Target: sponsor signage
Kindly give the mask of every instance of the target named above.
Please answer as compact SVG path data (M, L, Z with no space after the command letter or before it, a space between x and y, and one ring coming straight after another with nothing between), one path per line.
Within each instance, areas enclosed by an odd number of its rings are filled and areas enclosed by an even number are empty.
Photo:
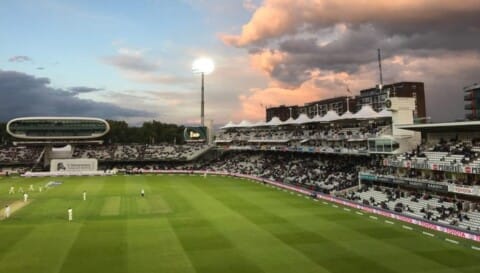
M368 173L360 173L359 176L361 181L370 182L378 182L397 185L401 185L407 187L418 189L426 189L437 192L449 192L449 186L444 184L436 183L432 183L415 179L409 178L396 177L392 176L376 175Z
M477 187L471 187L455 185L452 184L450 187L450 191L456 193L468 195L479 195L479 191Z
M54 159L50 161L50 172L82 172L97 171L98 162L97 159Z
M451 164L449 163L443 164L424 162L416 162L408 160L398 161L400 160L395 160L385 159L382 164L385 166L397 167L402 168L423 169L441 171L457 173L463 173L480 174L480 168L476 167L459 165L460 164Z

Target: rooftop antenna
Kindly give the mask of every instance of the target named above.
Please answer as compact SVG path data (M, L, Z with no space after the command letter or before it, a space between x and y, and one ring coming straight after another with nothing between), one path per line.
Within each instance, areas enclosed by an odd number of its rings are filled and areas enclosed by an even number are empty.
M381 52L380 48L377 49L378 55L378 61L379 69L380 85L379 84L380 91L382 89L383 85L383 77L382 73L381 58Z
M346 88L347 93L349 93L349 95L347 95L346 101L347 111L348 113L349 109L349 101L350 97L352 94L351 89L350 91L349 87L347 83Z

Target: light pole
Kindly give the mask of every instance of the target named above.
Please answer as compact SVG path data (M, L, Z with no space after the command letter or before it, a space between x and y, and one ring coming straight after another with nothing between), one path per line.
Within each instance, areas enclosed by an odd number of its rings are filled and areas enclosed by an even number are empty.
M192 65L192 69L194 73L198 73L201 74L201 126L204 126L204 105L205 101L204 96L204 76L209 74L213 72L214 68L214 64L212 60L209 58L203 57L194 61Z

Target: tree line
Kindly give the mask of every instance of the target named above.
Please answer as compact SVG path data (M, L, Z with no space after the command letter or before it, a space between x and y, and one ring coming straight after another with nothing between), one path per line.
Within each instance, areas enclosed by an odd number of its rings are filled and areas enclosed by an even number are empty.
M107 120L110 126L110 132L101 138L106 144L125 143L156 144L161 143L180 144L184 144L183 133L185 127L174 124L163 123L158 121L150 121L144 122L140 127L129 126L127 122L123 121ZM0 143L3 145L9 145L14 139L6 131L6 123L0 123Z

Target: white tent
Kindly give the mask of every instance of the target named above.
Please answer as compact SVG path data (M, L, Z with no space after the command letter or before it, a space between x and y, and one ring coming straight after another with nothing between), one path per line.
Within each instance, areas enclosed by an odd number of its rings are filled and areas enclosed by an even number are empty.
M340 118L336 111L332 110L330 110L321 118L320 122L327 122L336 120L340 119Z
M223 129L224 129L237 127L238 126L231 121L230 121L224 126L220 128Z
M341 115L340 118L341 119L353 119L354 117L355 116L351 113L353 112L347 111Z
M392 117L392 112L388 110L385 108L381 110L378 114L380 118L385 118Z
M257 127L266 126L266 122L262 121L258 121L258 122L251 124L251 127Z
M375 119L380 117L378 113L372 109L373 108L369 105L363 105L361 109L356 113L352 116L356 119Z
M296 124L296 120L294 120L291 116L289 119L281 123L283 124L280 125L287 125Z
M278 117L273 117L270 121L266 123L266 125L271 126L275 126L282 125L282 123Z
M311 122L321 122L322 120L322 116L321 116L317 114L317 115L314 116L311 120Z
M252 124L248 121L244 120L240 122L236 127L250 127Z
M312 122L312 118L311 120L306 114L302 114L295 120L295 124L303 124L307 123Z

